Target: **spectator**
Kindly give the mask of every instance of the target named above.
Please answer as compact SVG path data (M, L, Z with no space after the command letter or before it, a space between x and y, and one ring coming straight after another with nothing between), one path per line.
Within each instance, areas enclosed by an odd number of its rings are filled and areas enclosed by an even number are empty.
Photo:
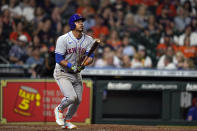
M180 32L183 32L186 26L186 25L190 24L191 20L191 18L190 18L182 7L179 7L177 10L177 14L178 14L175 18L174 16L174 21L176 30Z
M168 57L172 57L172 60L174 64L176 60L176 58L175 57L173 48L170 46L169 45L166 49L165 54L164 54L160 57L159 58L157 65L157 69L164 69L166 65L165 62L165 58Z
M109 53L104 55L103 58L104 59L98 59L95 64L95 67L103 67L101 68L106 67L104 68L108 67L107 68L111 67L109 68L115 67L114 62L114 53L115 52L111 51Z
M48 48L52 47L50 46L54 46L54 44L55 40L53 31L51 29L51 20L50 19L46 19L44 22L44 24L42 28L39 32L38 35L40 39L42 44Z
M113 63L115 67L120 68L122 64L123 51L123 47L121 46L120 46L116 49L115 50L113 58Z
M177 69L175 64L174 64L171 56L166 56L164 60L164 67L162 69L170 70L175 69Z
M41 8L43 7L38 6L35 8L34 15L35 16L33 20L34 26L38 26L39 22L42 22L46 17L45 11Z
M106 42L107 40L107 39L106 35L102 34L100 34L99 39L104 43L108 43Z
M185 70L191 70L195 69L194 61L188 58L185 58L183 66L184 71Z
M144 34L148 37L153 35L158 34L160 33L158 27L158 25L155 19L155 16L153 15L149 15L148 18L148 22L144 30Z
M7 4L5 4L1 6L1 10L3 10L7 8L9 9L11 17L13 18L17 18L18 15L14 12L14 10L17 4L17 1L15 0L9 0L9 3Z
M190 45L192 46L196 46L197 44L197 32L192 32L192 30L191 25L189 25L185 28L185 32L179 36L178 41L178 45L180 46L184 45L185 36L186 37L190 37Z
M158 8L157 6L156 15L158 16L162 15L163 9L166 9L167 13L166 15L170 17L172 17L176 16L176 7L172 4L170 0L166 0L162 1L162 2L163 3L159 4Z
M52 77L53 75L54 70L56 62L55 64L55 55L54 51L49 51L49 52L45 54L44 59L45 57L44 61L44 65L38 66L39 67L35 69L37 70L35 70L39 76L44 77Z
M28 41L26 36L24 35L20 35L18 39L19 41L17 45L12 46L12 47L9 52L9 58L11 63L22 65L24 64L28 56L27 55L26 49L26 45Z
M94 25L95 27L95 20L93 15L89 12L87 8L85 8L82 13L82 16L86 18L86 21L84 21L84 26L85 30L91 29Z
M101 16L103 20L103 24L107 26L107 27L111 27L116 28L115 25L116 27L115 22L115 20L113 10L114 9L109 6L106 7L101 10L101 13L99 13Z
M136 53L133 57L131 61L131 68L135 68L133 69L139 68L143 68L143 64L138 53Z
M185 58L182 52L178 51L179 52L176 52L174 63L176 65L177 69L183 69L184 65Z
M113 4L112 4L115 10L118 11L116 10L121 10L125 9L127 4L125 4L127 3L122 0L116 0L116 2L115 0Z
M37 1L33 0L28 1L30 0L24 0L18 4L13 10L13 11L16 15L17 13L18 19L26 18L25 19L30 22L32 19L33 21L34 15L34 10L36 3L36 2Z
M136 6L142 4L146 5L147 6L157 6L159 1L160 0L147 0L149 1L145 0L123 0L126 2L131 6Z
M126 15L124 21L124 25L123 25L121 30L123 33L126 32L135 33L139 32L140 29L139 28L137 24L135 23L133 14L129 13L127 14Z
M17 23L16 30L16 31L11 32L10 37L11 42L14 44L18 44L18 37L21 35L25 35L29 43L30 41L31 43L31 37L28 32L27 33L24 29L24 22L20 21Z
M3 24L0 23L0 45L4 43L5 43L6 39L3 33Z
M47 16L45 12L42 8L42 7L39 6L35 8L34 15L35 16L32 22L33 22L33 25L35 28L33 32L34 35L37 35L38 33L42 28L44 24L43 20L44 21L45 18L46 20Z
M55 31L56 33L58 30L58 26L61 26L61 21L62 21L60 12L59 8L55 7L56 8L53 8L51 15L51 29Z
M197 119L197 98L196 97L192 99L193 106L190 108L189 109L187 115L187 120L190 121L196 121Z
M102 56L100 57L102 58L98 58L95 62L95 65L93 66L98 67L102 67L106 65L105 59L106 57L104 56L112 51L110 47L109 46L105 46L107 47L104 47L103 51L101 51Z
M0 52L0 56L1 58L0 63L9 63L9 59L8 55L4 55L8 53L10 49L10 45L6 39L3 33L3 26L4 25L0 24L0 47L1 51Z
M96 22L95 26L92 27L93 32L94 36L94 38L98 38L100 34L108 35L109 34L109 30L107 26L103 25L103 22L102 17L97 15L96 17L95 15L95 22Z
M41 44L40 38L36 35L34 35L33 38L33 45L32 43L33 48L39 48L40 50L40 52L42 55L47 53L48 52L48 48L43 44Z
M6 36L4 35L3 28L3 23L0 22L0 41L6 41Z
M111 46L115 49L116 49L120 46L122 45L122 41L121 41L117 31L116 30L112 30L107 41L107 44Z
M161 31L165 31L165 29L167 26L171 28L174 27L173 18L169 16L168 12L169 14L169 10L168 7L164 7L164 9L163 7L161 13L158 17L157 15L157 22L159 26L159 28Z
M61 35L62 35L63 30L63 26L62 23L57 23L56 28L56 32L54 32L54 35L55 39L59 37Z
M72 14L76 13L76 10L78 6L76 1L74 0L64 0L63 2L65 3L60 5L61 6L56 6L59 8L60 12L63 17L62 18L62 23L65 24L66 24L67 19L66 21L66 19L70 17L70 14ZM57 0L53 0L53 1L58 2Z
M196 16L196 9L193 7L192 6L191 2L188 0L186 0L183 5L183 7L186 12L188 16Z
M192 32L197 32L197 15L196 17L192 17L191 22Z
M116 29L120 30L121 28L124 24L124 14L123 10L119 10L121 9L117 10L115 14L117 15L114 15L114 22L115 26L114 24L115 27L111 26L113 25L110 26Z
M128 55L129 57L133 57L134 53L135 55L136 50L135 49L131 44L129 40L129 37L128 36L124 36L123 39L123 43L122 41L123 45L123 55Z
M126 2L131 6L135 6L140 4L140 1L134 0L123 0Z
M138 8L137 14L134 16L134 20L136 24L137 24L140 29L142 29L146 27L147 25L147 18L148 20L147 15L147 7L144 5L140 5Z
M130 12L131 12L131 7L123 0L117 0L113 2L112 6L114 10L113 13L114 11L114 16L116 20L116 25L117 27L122 25L123 23L124 25L124 17L125 15L123 14L126 14Z
M79 6L77 10L75 11L79 14L82 14L85 9L86 9L90 16L91 15L95 14L95 12L94 8L92 8L90 4L90 0L81 0L79 1L78 2L78 6Z
M93 33L92 29L88 29L87 31L86 29L86 34L92 37L93 37ZM102 42L104 41L102 40L101 40Z
M164 36L167 35L171 37L171 42L177 45L178 45L178 41L177 43L179 35L175 34L174 28L170 27L172 26L167 26L164 28L164 32L161 32L161 33L163 37L160 38L160 43L163 43L164 41Z
M97 50L96 51L97 54L94 55L98 55L96 57L98 58L95 58L95 60L96 62L96 59L104 57L103 56L104 49L109 46L106 44L106 47L104 46L105 47L101 46L98 46ZM103 34L101 34L99 38L103 43L106 43L106 36ZM111 50L113 50L111 48L113 47L108 48Z
M192 7L195 7L196 3L196 1L194 0L180 0L180 4L183 5L185 5L183 4L187 1L189 1Z
M26 64L30 66L33 65L43 65L44 60L41 56L40 49L38 48L34 48L32 53L32 57L31 55L26 61Z
M147 6L158 6L159 2L158 4L159 0L147 0L149 1L145 0L141 0L143 4L145 4Z
M114 64L111 63L113 61L114 62L111 57L113 57L111 56L115 54L114 53L110 47L108 46L106 46L105 48L104 46L102 58L97 59L95 63L95 67L105 67L112 66L113 65L114 67ZM110 58L107 57L109 56ZM109 53L110 55L108 55ZM110 63L110 65L108 64Z
M150 57L146 54L146 50L144 46L140 45L138 47L138 53L142 62L144 68L151 68L152 66L152 61Z
M112 6L112 2L109 0L101 0L100 2L99 9L102 9L108 6Z
M33 40L32 44L33 48L40 48L41 46L40 40L38 36L36 34L35 36L34 34L33 38L32 42Z
M50 0L52 4L53 4L57 7L59 8L60 7L61 8L67 1L67 3L71 1L72 0Z
M110 53L105 55L105 59L106 65L103 67L112 68L116 67L116 65L114 63L114 53L112 50Z
M191 46L190 41L190 37L185 37L184 41L184 45L179 47L179 49L183 54L186 58L195 58L196 57L196 53L197 49L196 46Z
M134 56L131 62L131 67L134 68L151 68L152 66L152 61L150 57L146 55L145 48L144 46L140 45L138 47L138 51L137 52Z
M13 30L16 30L16 26L14 21L13 20L13 19L10 14L10 12L8 8L4 8L3 10L2 8L2 13L0 17L0 24L1 24L3 28L3 32L2 33L4 34L5 38L9 38L10 34Z
M67 24L63 26L63 32L62 33L64 34L70 31L70 28L68 24Z
M124 55L122 59L122 68L131 68L131 60L129 56L128 55Z
M42 8L43 9L44 9L48 16L49 15L52 13L53 9L54 7L55 9L55 5L50 1L52 0L43 0L43 1L39 3Z
M163 55L164 54L165 54L167 47L171 46L174 52L178 51L177 50L177 47L175 43L173 43L172 38L173 37L167 34L165 34L164 37L164 42L163 43L159 43L157 46L157 56L159 57Z
M98 12L97 10L98 14L103 14L100 12L102 12L104 8L109 7L113 8L112 7L112 5L110 0L100 0L100 2L98 8Z
M52 77L53 75L53 73L55 65L55 55L54 51L52 52L50 51L46 53L44 57L41 57L41 56L37 54L39 54L38 52L39 52L39 48L34 48L37 50L36 52L38 53L33 52L36 54L35 56L37 56L37 55L39 56L40 56L40 58L41 59L35 60L35 64L31 65L30 72L31 72L31 76L32 78L47 77ZM32 59L29 60L30 63L34 61L34 59L35 58L31 57ZM41 63L43 64L40 64Z
M34 13L37 3L37 1L35 0L28 0L28 6L25 10L23 16L24 14L24 16L28 22L32 22L35 16L34 17Z

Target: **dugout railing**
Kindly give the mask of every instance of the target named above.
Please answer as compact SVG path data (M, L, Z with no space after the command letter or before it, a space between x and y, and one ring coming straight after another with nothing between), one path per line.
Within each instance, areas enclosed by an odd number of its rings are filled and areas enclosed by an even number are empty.
M188 110L192 105L192 98L197 96L197 71L191 70L171 70L133 69L100 69L92 68L81 73L87 78L91 78L94 83L94 99L93 106L94 104L93 113L93 123L106 123L113 124L111 123L130 124L157 125L196 125L197 122L193 121L187 121L186 119Z

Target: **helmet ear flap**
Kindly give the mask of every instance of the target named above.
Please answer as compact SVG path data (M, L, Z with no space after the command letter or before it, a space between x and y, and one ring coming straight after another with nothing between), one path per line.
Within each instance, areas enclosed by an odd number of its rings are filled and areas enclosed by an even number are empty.
M70 19L69 21L69 25L71 30L74 30L75 28L76 27L73 19Z
M69 25L71 30L74 30L76 28L75 21L80 20L85 21L85 17L84 19L81 15L77 14L75 14L71 16L69 20Z
M74 22L71 24L70 25L70 29L73 30L74 30L76 26Z

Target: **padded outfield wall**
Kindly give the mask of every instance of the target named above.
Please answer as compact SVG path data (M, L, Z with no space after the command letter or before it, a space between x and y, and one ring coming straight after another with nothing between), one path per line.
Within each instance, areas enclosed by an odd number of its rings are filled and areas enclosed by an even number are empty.
M196 125L197 122L193 121L192 122L186 121L186 115L189 108L192 104L191 102L193 97L197 97L197 71L181 71L149 70L133 70L121 69L117 70L111 69L92 69L90 68L83 71L82 73L84 80L84 93L81 107L73 119L74 122L83 123L102 123L125 124L154 125ZM52 79L7 79L1 78L1 104L0 113L1 123L28 122L42 122L47 123L54 122L53 109L58 103L62 97L54 80ZM40 114L37 116L34 114Z
M63 96L56 83L53 79L1 79L1 85L0 106L1 104L0 113L0 117L1 123L51 123L55 122L54 113L54 109L60 102ZM80 105L78 109L78 110L73 117L72 122L78 123L81 124L90 124L92 120L91 114L92 108L92 96L93 82L90 80L84 80L83 83L83 89L84 93L82 97L83 100Z

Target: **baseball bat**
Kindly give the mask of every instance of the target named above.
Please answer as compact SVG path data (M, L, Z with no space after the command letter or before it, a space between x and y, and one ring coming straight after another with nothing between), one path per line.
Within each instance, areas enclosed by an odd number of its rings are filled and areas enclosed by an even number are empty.
M100 40L96 40L92 46L90 50L85 58L82 62L81 65L85 65L84 64L88 58L96 49L100 43Z

